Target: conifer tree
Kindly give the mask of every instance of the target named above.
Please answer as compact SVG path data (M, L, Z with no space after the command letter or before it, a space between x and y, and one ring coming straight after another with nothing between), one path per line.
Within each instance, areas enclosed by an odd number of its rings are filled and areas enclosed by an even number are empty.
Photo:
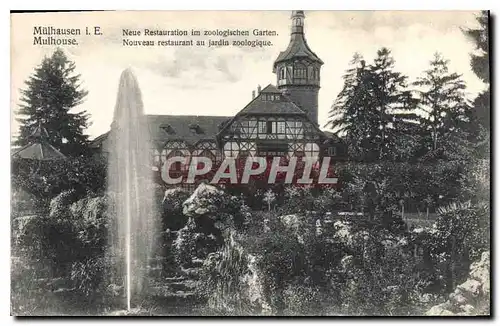
M21 146L26 144L30 135L39 124L48 131L48 142L65 154L71 156L78 156L85 153L88 140L88 136L84 134L84 129L89 126L88 116L85 111L74 113L69 111L84 101L87 91L81 89L79 82L80 75L74 73L75 69L75 64L69 60L61 49L57 49L50 57L45 57L26 82L27 88L22 90L21 104L18 113L23 117L17 120L21 122L20 132L15 144Z
M396 144L396 142L404 139L405 134L414 132L417 118L414 112L416 103L408 89L407 81L408 77L394 70L394 60L389 49L385 48L381 48L377 53L374 63L369 67L370 73L370 87L372 90L373 101L371 102L376 106L371 109L377 112L378 118L377 126L373 130L378 133L376 141L380 159L388 158L393 159L399 155L395 153L400 147L404 147L404 144Z
M416 127L417 117L414 113L416 103L407 87L407 77L398 72L394 71L394 60L387 48L383 48L377 52L377 57L372 65L367 65L360 55L356 54L351 62L351 66L346 72L344 79L344 87L337 97L331 110L327 126L331 126L338 135L345 138L348 144L350 157L365 161L372 161L382 159L406 158L412 154L399 155L396 151L402 148L406 150L413 147L400 142L405 139L405 133L413 132Z
M477 18L480 27L473 29L465 29L464 33L469 39L475 43L475 48L473 53L471 53L471 66L472 70L488 87L476 97L473 104L474 108L474 121L477 125L475 131L475 136L478 142L478 156L485 157L489 156L489 139L491 112L490 98L489 51L489 11L482 11Z
M463 159L470 151L472 147L468 140L470 132L470 125L472 108L465 94L466 85L461 76L456 73L450 73L448 69L448 60L446 60L437 52L430 64L430 68L424 72L422 76L418 78L414 85L420 88L417 92L419 96L419 109L424 112L421 118L421 125L424 133L423 144L426 158L440 158L449 160L458 159Z
M349 156L356 160L369 160L373 155L373 141L376 135L373 130L376 126L377 117L375 112L369 109L374 106L369 104L373 101L373 97L370 93L370 77L368 67L360 54L355 53L348 69L343 77L345 84L335 100L329 113L329 122L325 125L332 128L335 133L346 141L348 148Z
M479 24L479 27L474 29L465 29L464 32L467 37L475 43L476 47L475 52L470 55L471 59L471 67L474 73L484 82L489 84L489 15L488 11L482 11L480 15L476 18Z

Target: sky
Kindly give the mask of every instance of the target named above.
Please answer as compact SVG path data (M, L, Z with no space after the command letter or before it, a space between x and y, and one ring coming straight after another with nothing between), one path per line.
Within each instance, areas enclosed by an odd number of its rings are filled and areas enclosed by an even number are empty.
M271 68L279 52L286 49L290 39L291 11L116 11L111 12L11 14L11 134L15 136L19 127L16 113L19 107L20 89L25 88L25 82L45 57L51 55L55 48L50 46L33 45L33 27L38 26L52 26L58 28L80 28L100 26L103 36L78 36L78 45L62 47L68 56L76 65L76 72L81 74L81 86L89 92L85 101L73 111L86 110L90 115L91 125L86 132L92 139L110 129L120 75L123 70L131 67L139 81L146 114L206 115L233 116L252 99L252 90L277 82ZM321 88L319 94L319 126L326 125L329 109L343 85L342 77L354 53L358 52L370 63L379 48L386 47L391 50L395 60L395 68L414 80L426 69L435 52L440 52L449 62L450 71L462 74L467 84L468 97L472 98L486 86L470 70L469 57L475 45L463 35L461 28L476 27L476 12L468 11L305 11L305 34L309 46L324 62L321 72ZM272 46L263 48L233 47L123 47L123 30L128 29L192 29L211 30L215 29L274 30L279 35L260 38L272 42Z

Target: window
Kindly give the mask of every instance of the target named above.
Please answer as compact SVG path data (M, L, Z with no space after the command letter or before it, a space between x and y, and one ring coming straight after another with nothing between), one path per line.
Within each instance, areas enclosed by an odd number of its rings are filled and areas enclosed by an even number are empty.
M265 134L267 130L266 125L266 121L259 121L258 124L258 133L261 134Z
M306 79L307 77L307 70L305 66L301 64L298 64L294 66L294 79Z
M315 143L306 143L305 146L305 155L309 157L313 157L317 159L318 159L319 153L319 146Z
M277 124L277 133L280 134L285 134L286 126L284 121L278 121Z
M175 172L181 172L183 168L183 163L178 161L175 162L174 161L170 167L170 171ZM183 153L179 150L173 150L168 154L167 159L174 157L184 157Z
M270 133L274 133L272 134L276 133L276 122L274 121L267 121L267 132L268 134Z
M280 95L278 94L263 94L261 97L263 101L276 101L280 100Z
M336 147L329 147L328 150L328 156L331 157L335 156L336 154Z
M319 80L319 70L315 68L312 71L312 79L317 80Z
M303 26L303 22L301 18L295 18L294 21L294 26Z
M285 79L285 68L281 68L280 71L280 75L279 73L280 79Z
M234 142L227 142L224 146L224 153L225 157L237 157L239 153L239 147L238 143Z

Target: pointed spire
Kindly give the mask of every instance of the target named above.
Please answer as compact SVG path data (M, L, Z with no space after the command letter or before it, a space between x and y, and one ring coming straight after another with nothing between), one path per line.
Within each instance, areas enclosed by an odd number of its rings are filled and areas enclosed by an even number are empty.
M291 31L291 37L290 42L286 50L281 52L280 53L273 66L273 73L276 73L276 68L279 63L285 61L293 60L297 58L307 58L311 61L316 62L322 65L323 61L310 49L306 41L304 30L304 24L305 16L304 11L300 10L298 11L293 11L291 17L292 22Z

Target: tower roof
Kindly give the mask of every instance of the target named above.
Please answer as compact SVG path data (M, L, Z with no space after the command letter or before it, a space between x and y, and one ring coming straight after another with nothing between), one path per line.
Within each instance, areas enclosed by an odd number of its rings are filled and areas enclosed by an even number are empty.
M29 143L21 148L17 149L11 156L15 159L24 159L44 161L61 160L67 157L50 144L47 142L48 134L47 130L39 123L32 133L29 137Z
M309 47L305 38L303 25L305 16L303 11L293 11L291 18L292 20L291 37L290 42L286 50L281 52L280 53L274 63L273 68L274 73L278 63L285 61L291 60L297 58L306 58L312 61L317 62L320 64L323 64L323 62Z

